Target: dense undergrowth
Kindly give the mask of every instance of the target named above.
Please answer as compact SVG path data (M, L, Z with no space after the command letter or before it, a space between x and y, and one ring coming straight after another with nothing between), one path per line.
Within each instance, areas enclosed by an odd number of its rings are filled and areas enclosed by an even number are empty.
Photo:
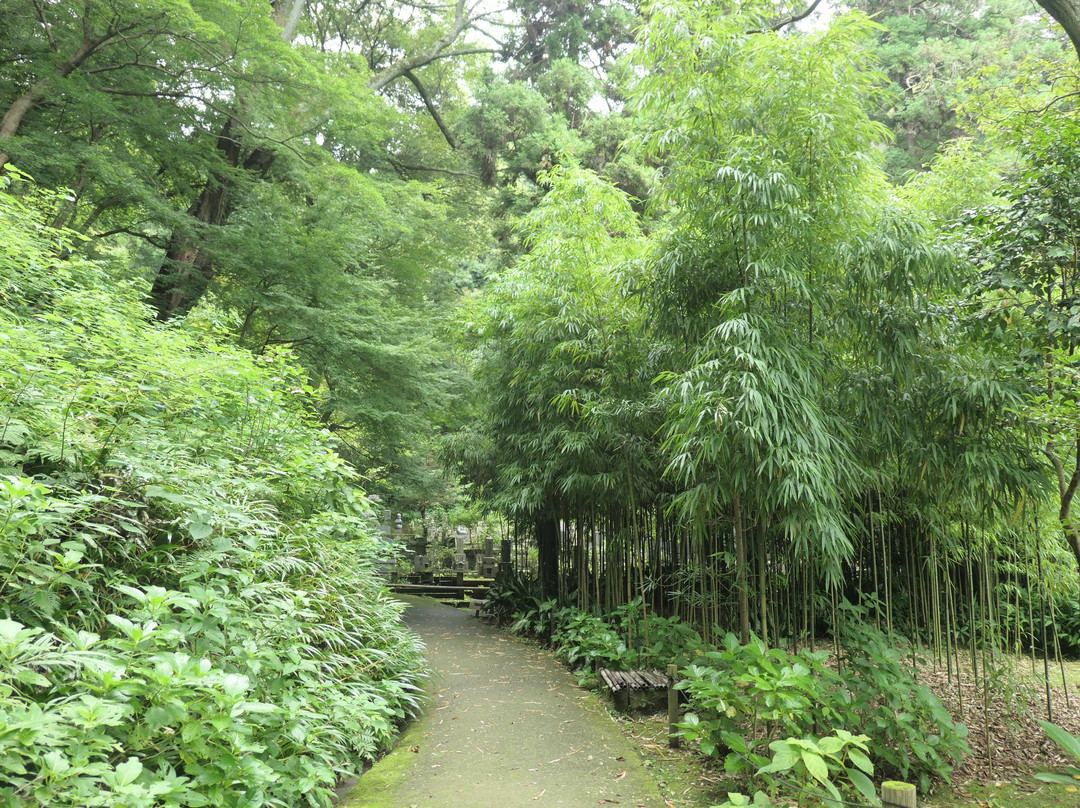
M840 805L845 787L850 798L876 800L870 776L898 777L919 783L926 792L935 778L947 780L955 764L970 752L965 725L955 722L936 695L917 679L896 640L873 626L864 608L845 604L838 627L839 659L824 651L771 649L757 637L744 646L730 633L719 648L708 647L697 632L681 620L643 613L639 600L603 615L541 598L536 583L518 574L503 578L487 597L485 612L518 632L545 641L572 667L590 672L600 667L626 671L678 663L688 703L680 732L704 754L720 761L730 776L775 795L810 796L816 801Z
M0 187L0 806L230 806L329 806L336 781L389 743L397 723L415 706L422 666L417 639L405 630L372 573L382 551L368 532L368 506L352 473L303 405L312 394L286 355L269 352L256 358L230 345L209 306L181 324L154 325L141 285L121 280L107 263L70 258L64 234L43 225L60 200L23 182L18 196Z

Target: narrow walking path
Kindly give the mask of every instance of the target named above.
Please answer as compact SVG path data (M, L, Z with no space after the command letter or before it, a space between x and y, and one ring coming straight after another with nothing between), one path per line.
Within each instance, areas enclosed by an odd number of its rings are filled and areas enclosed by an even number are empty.
M429 686L430 700L423 716L413 723L393 752L367 772L343 803L348 808L577 808L616 804L633 808L662 808L660 793L637 754L595 696L577 687L574 677L547 652L473 618L471 614L425 599L400 596L409 605L405 621L424 638L435 674Z

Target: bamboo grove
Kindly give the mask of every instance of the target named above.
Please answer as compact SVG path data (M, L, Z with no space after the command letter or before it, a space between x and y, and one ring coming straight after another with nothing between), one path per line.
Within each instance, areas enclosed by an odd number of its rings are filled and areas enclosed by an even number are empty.
M1049 457L1075 433L1074 365L1068 328L1046 329L1046 316L1075 316L1071 290L1044 275L1073 273L1049 256L1037 271L1019 257L1016 196L1042 201L1026 142L1054 125L1049 116L1025 120L1025 134L999 132L1027 177L1004 190L951 203L956 188L974 188L991 174L966 141L952 145L931 172L901 188L892 185L879 167L888 132L869 115L884 86L866 47L878 26L857 12L809 34L777 33L754 11L721 17L698 5L674 2L651 5L637 40L633 101L637 135L625 148L656 172L656 190L647 210L564 154L547 176L548 194L523 225L528 251L467 308L468 347L488 407L474 425L449 439L448 454L475 492L507 515L519 565L535 546L544 594L602 612L633 602L646 612L684 617L714 641L728 631L797 646L832 636L838 609L857 608L884 629L922 643L951 671L963 659L985 669L987 648L1053 652L1077 613L1076 568L1060 527L1070 525ZM1044 136L1071 160L1080 141L1073 126ZM1052 354L1056 385L1051 408L1039 373ZM1058 453L1065 494L1072 457L1064 447Z

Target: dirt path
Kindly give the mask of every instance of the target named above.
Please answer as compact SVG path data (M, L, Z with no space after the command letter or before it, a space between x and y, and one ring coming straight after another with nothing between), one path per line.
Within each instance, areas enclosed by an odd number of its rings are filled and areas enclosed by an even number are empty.
M346 808L555 808L582 808L599 805L663 808L660 794L638 756L594 695L577 687L574 679L549 653L483 623L467 613L430 600L401 596L409 605L405 621L423 637L428 647L428 658L436 674L429 686L430 700L424 715L410 727L395 750L367 773L344 801Z

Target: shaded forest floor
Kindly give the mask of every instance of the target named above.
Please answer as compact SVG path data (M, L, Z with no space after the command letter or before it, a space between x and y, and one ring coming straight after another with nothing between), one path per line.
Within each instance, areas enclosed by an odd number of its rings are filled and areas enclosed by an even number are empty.
M954 770L952 787L940 782L932 796L920 803L928 808L959 808L966 805L990 808L1074 808L1080 804L1080 798L1059 785L1042 784L1034 779L1034 773L1060 768L1067 761L1037 722L1046 716L1046 695L1041 660L1037 660L1037 675L1032 675L1030 658L1013 659L1013 672L982 680L976 684L969 665L963 666L958 687L955 668L951 681L944 670L926 666L920 670L920 680L927 682L955 717L967 724L972 755ZM638 712L616 718L623 730L636 745L661 788L668 808L699 808L724 802L728 791L740 789L725 776L721 762L707 760L692 749L668 749L666 712ZM1080 661L1064 663L1068 701L1060 669L1052 665L1050 694L1054 723L1080 736Z

